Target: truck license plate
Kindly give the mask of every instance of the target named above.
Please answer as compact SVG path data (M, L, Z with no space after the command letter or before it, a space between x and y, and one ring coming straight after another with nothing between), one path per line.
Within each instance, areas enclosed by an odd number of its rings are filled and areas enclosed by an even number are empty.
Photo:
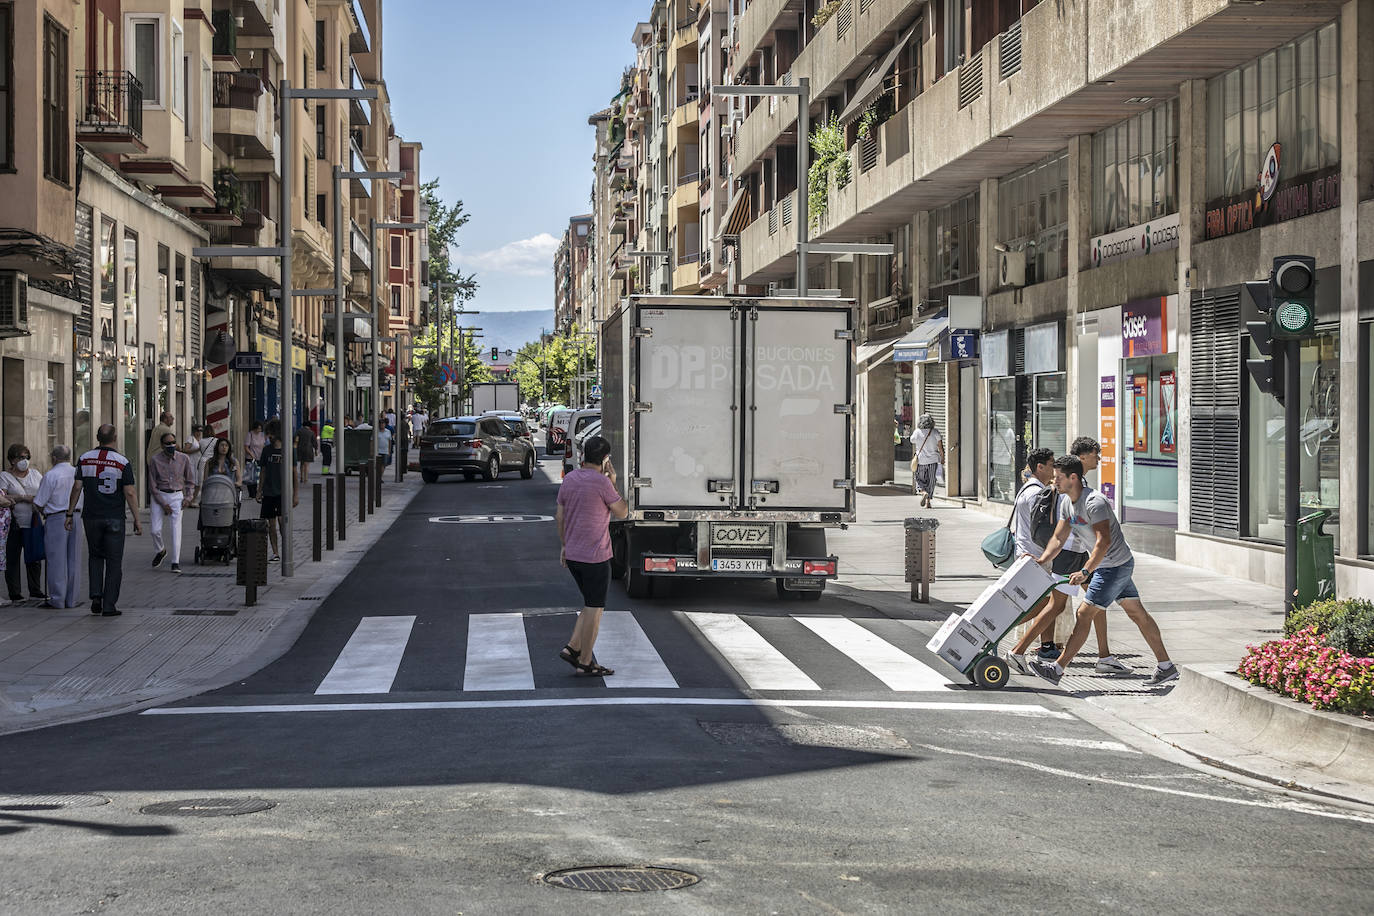
M763 559L741 558L712 558L712 570L717 571L754 572L763 572L767 570L767 561Z
M712 546L737 547L755 547L772 546L772 525L765 524L717 523L711 525L711 536Z

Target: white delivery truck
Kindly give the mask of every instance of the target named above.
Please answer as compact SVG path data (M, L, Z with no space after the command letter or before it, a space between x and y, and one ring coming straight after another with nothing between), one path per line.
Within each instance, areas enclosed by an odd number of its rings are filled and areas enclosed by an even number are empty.
M613 574L624 577L630 597L649 597L663 577L772 578L780 595L816 599L837 572L837 558L826 551L826 530L854 520L854 302L832 299L642 296L627 298L602 327L602 436L607 437L629 507L627 520L612 523Z
M473 412L476 416L489 411L498 411L514 413L520 413L519 384L512 382L473 383Z

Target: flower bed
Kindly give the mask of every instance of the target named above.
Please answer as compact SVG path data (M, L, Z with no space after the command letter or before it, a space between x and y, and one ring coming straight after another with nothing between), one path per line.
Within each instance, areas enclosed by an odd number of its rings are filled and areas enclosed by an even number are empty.
M1359 714L1374 711L1374 658L1354 656L1340 648L1328 644L1327 637L1312 626L1283 639L1270 641L1258 646L1250 646L1238 669L1239 675L1251 682L1312 705L1315 709L1330 709Z

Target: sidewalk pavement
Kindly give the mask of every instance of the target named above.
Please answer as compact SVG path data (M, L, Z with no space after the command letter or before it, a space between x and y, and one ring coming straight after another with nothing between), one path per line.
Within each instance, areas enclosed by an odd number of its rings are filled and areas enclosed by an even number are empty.
M322 554L321 563L312 562L313 483L324 483L316 467L292 515L295 574L290 580L280 576L280 564L269 563L268 584L258 589L256 605L245 607L245 588L236 585L236 563L195 565L194 552L200 541L196 509L184 512L180 574L171 573L171 554L160 568L152 568L153 549L147 508L141 511L142 537L129 533L124 560L119 617L107 618L90 614L84 537L82 545L80 607L63 610L47 609L28 599L0 609L0 735L82 720L173 701L219 687L257 670L286 651L306 625L314 609L341 582L423 486L417 473L396 484L390 467L382 486L382 506L361 525L358 520L358 476L346 477L347 538ZM240 518L258 518L260 504L245 499Z
M1145 605L1159 625L1167 651L1182 671L1174 688L1149 688L1144 685L1156 662L1137 629L1117 607L1108 612L1108 637L1113 654L1136 670L1135 678L1095 674L1096 642L1092 636L1056 688L1035 677L1014 675L1009 689L1031 689L1058 700L1063 707L1111 731L1158 739L1200 761L1262 781L1374 805L1374 721L1320 711L1242 681L1234 672L1248 645L1281 637L1284 619L1280 589L1137 553L1135 579ZM1007 521L1001 506L995 514L938 502L933 509L920 509L917 498L898 488L862 488L859 497L859 522L829 537L829 550L839 558L841 574L829 593L905 620L931 635L951 612L962 612L999 574L981 553L981 540ZM929 605L912 602L904 574L904 518L938 518L936 576ZM1070 615L1066 612L1056 633L1066 635Z

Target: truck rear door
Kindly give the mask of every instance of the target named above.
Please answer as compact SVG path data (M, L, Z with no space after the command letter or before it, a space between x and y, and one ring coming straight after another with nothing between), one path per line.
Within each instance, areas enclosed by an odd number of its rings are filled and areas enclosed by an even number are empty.
M744 327L747 357L745 405L746 426L745 493L752 508L763 510L847 510L851 508L852 385L851 311L847 308L760 306L749 311Z
M735 503L738 456L738 346L739 310L728 305L655 307L647 304L640 306L633 344L635 369L631 408L634 441L632 477L650 482L638 490L639 508L729 508Z

